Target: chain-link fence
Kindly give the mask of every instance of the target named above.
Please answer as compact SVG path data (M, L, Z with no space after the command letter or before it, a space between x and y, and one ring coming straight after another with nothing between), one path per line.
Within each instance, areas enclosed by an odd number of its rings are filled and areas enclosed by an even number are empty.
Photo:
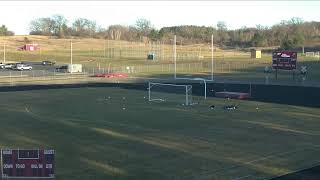
M132 42L111 40L93 39L58 39L33 36L28 36L28 38L20 37L16 37L12 38L6 37L0 42L0 48L3 42L3 48L0 49L0 58L2 62L18 62L25 61L40 62L44 60L54 61L58 64L71 64L71 58L74 64L82 64L84 68L84 76L91 76L99 73L122 72L127 73L131 76L156 77L173 77L174 70L173 57L174 53L173 44L165 44L159 41L155 42ZM275 84L314 85L318 86L320 81L320 62L317 58L299 57L297 70L293 73L292 71L279 71L276 80L274 70L269 73L264 73L264 69L271 66L271 54L262 54L262 59L250 59L250 55L249 51L234 49L223 49L216 47L212 48L210 44L197 44L189 45L179 41L180 44L176 46L177 65L176 70L178 76L199 77L209 77L213 71L214 80ZM44 77L52 78L67 77L74 77L74 74L60 73L53 71L55 70L34 70L29 72L7 71L0 70L0 81L4 81L24 78L33 79ZM35 51L18 50L26 43L34 43L39 45L39 49ZM301 66L306 66L308 71L306 75L301 75L300 70ZM147 56L151 53L155 55L155 59L148 59ZM212 50L214 62L212 66L211 61Z
M301 66L317 67L317 62L309 63L299 63L297 71L278 71L277 78L274 71L265 72L265 67L270 67L269 63L256 63L251 61L233 62L215 61L213 65L209 62L182 63L176 64L176 69L177 77L200 78L211 79L212 72L215 82L237 82L267 84L299 85L304 86L319 86L319 72L312 68L308 68L308 73L304 75L300 74L299 70ZM76 78L85 78L94 76L98 74L104 74L118 72L126 73L131 77L154 78L173 78L175 70L175 66L171 63L165 64L153 64L139 65L117 66L95 66L97 67L83 66L83 73L75 73L59 72L54 69L24 71L0 70L0 82L11 82L24 80L25 81L48 80Z

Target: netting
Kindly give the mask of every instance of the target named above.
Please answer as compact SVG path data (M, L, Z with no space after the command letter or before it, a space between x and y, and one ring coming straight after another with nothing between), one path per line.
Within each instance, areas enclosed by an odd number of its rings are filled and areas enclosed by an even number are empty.
M161 83L155 83L149 82L148 88L149 96L149 101L160 102L166 102L179 103L183 105L192 105L192 85L171 84Z

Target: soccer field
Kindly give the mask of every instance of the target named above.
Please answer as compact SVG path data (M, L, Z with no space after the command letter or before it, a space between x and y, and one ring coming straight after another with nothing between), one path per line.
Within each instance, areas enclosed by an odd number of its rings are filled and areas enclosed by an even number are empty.
M106 87L92 88L83 88L56 89L9 92L0 92L0 148L51 148L56 150L56 159L55 163L56 179L62 180L77 179L81 180L96 179L126 179L147 180L224 179L267 179L319 164L320 142L320 109L314 108L248 101L229 100L210 97L205 101L193 106L184 106L177 102L147 102L148 91ZM223 110L223 106L231 103L239 104L239 108L231 111ZM180 95L169 93L165 95L169 99L174 99ZM215 105L215 109L210 109L209 105Z

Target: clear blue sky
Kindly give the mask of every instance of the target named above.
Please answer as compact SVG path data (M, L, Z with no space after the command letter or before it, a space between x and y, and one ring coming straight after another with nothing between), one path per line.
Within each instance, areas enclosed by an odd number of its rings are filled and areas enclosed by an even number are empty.
M243 26L254 27L258 24L269 26L278 23L282 20L287 20L293 17L300 17L307 21L320 21L320 1L224 1L150 1L92 1L10 1L0 1L0 24L4 24L11 30L18 34L28 34L30 21L39 17L48 17L57 14L63 14L69 21L69 25L77 18L81 17L96 20L97 24L105 28L112 24L133 25L138 18L144 18L149 20L156 28L160 28L164 26L185 25L196 25L215 26L218 21L225 21L229 29L235 29Z

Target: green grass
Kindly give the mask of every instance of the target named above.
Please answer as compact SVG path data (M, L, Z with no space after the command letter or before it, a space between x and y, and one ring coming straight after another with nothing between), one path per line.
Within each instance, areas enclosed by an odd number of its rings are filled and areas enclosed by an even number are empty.
M318 140L320 135L320 109L312 108L247 101L231 101L240 105L238 110L227 112L221 108L228 102L224 99L210 98L206 101L191 107L183 106L178 102L150 103L146 101L147 92L143 91L114 88L80 88L76 89L62 89L13 92L0 92L0 124L0 148L34 148L39 147L56 149L56 179L77 179L81 180L94 179L133 179L140 180L157 179L161 180L172 179L227 179L245 176L268 178L309 166L319 161L320 145ZM178 99L176 94L165 94L170 99ZM208 106L213 104L217 107L211 111Z

